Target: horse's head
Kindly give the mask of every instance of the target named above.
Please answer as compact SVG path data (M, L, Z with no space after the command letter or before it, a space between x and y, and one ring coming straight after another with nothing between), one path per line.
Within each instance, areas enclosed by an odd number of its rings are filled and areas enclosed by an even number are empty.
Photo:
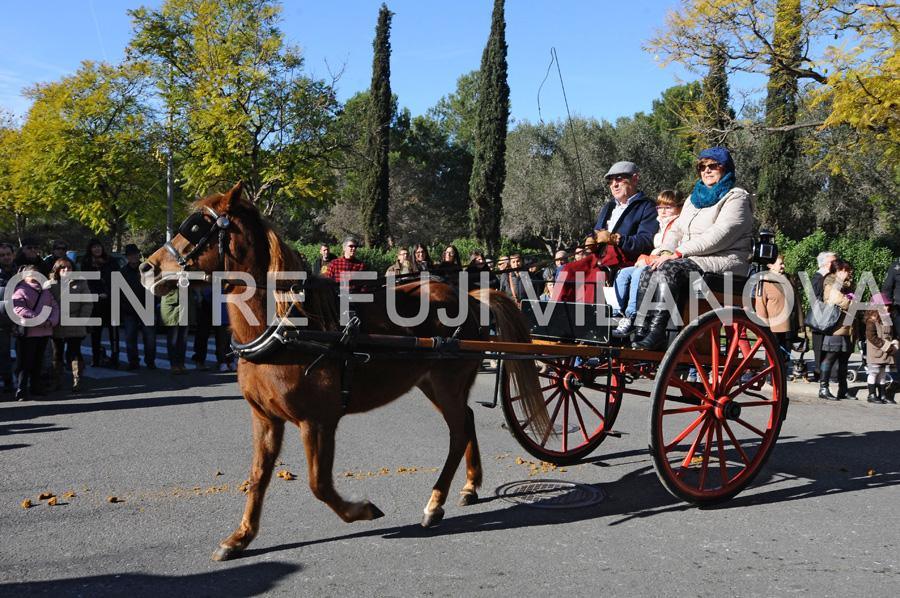
M239 241L247 242L256 239L259 235L248 229L248 222L261 223L261 215L253 204L241 198L242 183L238 182L231 190L224 194L210 196L194 205L196 209L179 227L175 236L146 260L140 267L144 285L157 295L162 295L172 291L183 274L193 272L209 275L217 271L234 270L234 266L242 261L247 251Z

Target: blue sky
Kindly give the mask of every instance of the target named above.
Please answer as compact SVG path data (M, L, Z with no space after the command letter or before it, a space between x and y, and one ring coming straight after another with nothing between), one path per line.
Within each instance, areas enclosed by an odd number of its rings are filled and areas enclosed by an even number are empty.
M556 47L571 113L610 121L651 109L651 103L668 87L696 77L678 67L659 68L640 46L664 20L666 10L678 7L678 0L643 0L627 2L604 0L562 0L556 3L534 0L506 0L506 18L512 117L518 121L552 121L566 116L566 110L555 64L540 92L540 113L537 94L550 64L550 49ZM29 106L19 92L35 82L53 81L76 71L83 60L119 61L133 31L126 10L142 4L131 0L0 0L3 16L0 20L0 107L22 116ZM454 92L458 77L480 67L481 55L489 33L493 0L387 0L387 6L395 14L392 21L391 86L401 105L416 115L423 114L443 96ZM338 84L341 101L370 86L374 28L382 0L285 0L282 29L290 42L305 48L306 70L326 79L331 71L345 70ZM144 4L158 7L162 2L151 0Z

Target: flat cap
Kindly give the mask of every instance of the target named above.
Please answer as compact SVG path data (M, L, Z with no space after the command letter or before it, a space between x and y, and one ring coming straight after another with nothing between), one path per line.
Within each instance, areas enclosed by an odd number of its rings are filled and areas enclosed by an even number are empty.
M639 173L635 163L628 161L619 161L612 166L606 174L604 178L609 178L618 175L626 175L631 176Z

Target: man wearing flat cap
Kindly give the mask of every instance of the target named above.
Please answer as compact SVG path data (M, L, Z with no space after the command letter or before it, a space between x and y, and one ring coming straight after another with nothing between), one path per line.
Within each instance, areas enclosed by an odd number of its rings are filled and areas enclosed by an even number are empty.
M39 255L39 240L34 237L26 237L22 239L21 246L16 254L15 261L17 268L27 265L34 265L45 278L49 277L50 272L50 268Z
M605 249L600 249L601 264L609 268L613 277L621 268L632 266L641 254L649 254L653 249L653 237L658 232L659 226L655 202L638 190L638 169L634 163L627 161L621 161L614 164L604 176L614 198L602 209L595 227L595 236L598 243L606 245Z

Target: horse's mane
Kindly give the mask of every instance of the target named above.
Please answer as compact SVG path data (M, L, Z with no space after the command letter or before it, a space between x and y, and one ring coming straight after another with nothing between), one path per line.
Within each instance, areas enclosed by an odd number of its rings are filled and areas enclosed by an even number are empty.
M339 315L335 301L335 291L336 285L332 280L311 276L304 288L304 301L279 301L276 305L276 314L282 318L288 316L293 305L302 317L307 318L312 326L324 330L338 330ZM268 245L268 273L302 271L301 260L298 251L287 245L269 221L252 202L242 198L240 202L242 208L241 213L247 214L257 221ZM289 284L298 280L280 279L280 284Z

